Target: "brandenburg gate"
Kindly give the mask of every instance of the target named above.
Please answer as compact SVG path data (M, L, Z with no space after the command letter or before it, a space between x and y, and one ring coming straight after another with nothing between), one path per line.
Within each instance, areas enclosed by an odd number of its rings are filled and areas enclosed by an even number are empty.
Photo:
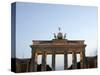
M56 54L64 54L64 70L67 70L68 68L68 54L72 54L72 67L73 69L77 69L77 54L80 54L80 66L82 69L85 68L85 49L86 45L84 44L84 40L70 40L66 39L66 33L63 35L60 31L60 27L59 30L58 34L55 34L54 32L54 39L50 40L33 40L33 44L31 45L32 53L30 65L29 71L32 72L36 72L37 70L37 57L38 55L42 55L42 58L41 63L42 61L41 71L46 71L47 55L50 54L52 55L52 69L54 72L55 68L55 64Z

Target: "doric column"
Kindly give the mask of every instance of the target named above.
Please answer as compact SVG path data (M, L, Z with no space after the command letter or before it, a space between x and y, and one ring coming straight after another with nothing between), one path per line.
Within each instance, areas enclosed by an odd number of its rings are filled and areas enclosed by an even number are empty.
M46 56L47 56L45 51L43 51L42 56L42 62L41 71L46 71Z
M52 51L52 69L54 72L55 68L55 51Z
M82 49L80 53L80 68L86 68L84 67L85 65L85 49Z
M73 69L77 69L77 57L75 52L72 52L72 67Z
M30 64L30 72L36 72L37 70L37 53L34 51L32 54L32 56Z
M37 72L37 53L35 53L35 57L34 66L34 72Z
M68 69L68 62L67 59L68 61L67 51L64 51L64 70Z
M29 70L29 63L28 61L27 66L26 72L30 71Z
M80 55L80 68L83 68L83 52L81 50Z

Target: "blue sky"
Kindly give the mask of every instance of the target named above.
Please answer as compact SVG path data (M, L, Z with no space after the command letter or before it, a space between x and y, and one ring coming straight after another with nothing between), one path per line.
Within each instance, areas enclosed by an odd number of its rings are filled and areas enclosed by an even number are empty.
M84 6L72 5L68 5L50 4L32 3L23 3L17 2L16 5L16 57L21 58L30 58L31 56L31 48L28 46L32 44L32 40L52 40L53 38L53 33L56 33L56 35L58 31L58 27L61 27L61 31L64 33L67 33L67 35L66 39L73 40L85 40L85 44L87 44L86 51L86 55L89 56L94 56L96 54L97 46L97 7L91 6Z

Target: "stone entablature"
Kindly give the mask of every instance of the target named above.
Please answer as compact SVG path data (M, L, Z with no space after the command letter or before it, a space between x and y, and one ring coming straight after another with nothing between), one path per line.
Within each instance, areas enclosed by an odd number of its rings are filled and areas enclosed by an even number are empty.
M47 40L33 40L33 45L84 45L84 40L68 40L64 39L58 40L59 39L54 39L49 41Z

